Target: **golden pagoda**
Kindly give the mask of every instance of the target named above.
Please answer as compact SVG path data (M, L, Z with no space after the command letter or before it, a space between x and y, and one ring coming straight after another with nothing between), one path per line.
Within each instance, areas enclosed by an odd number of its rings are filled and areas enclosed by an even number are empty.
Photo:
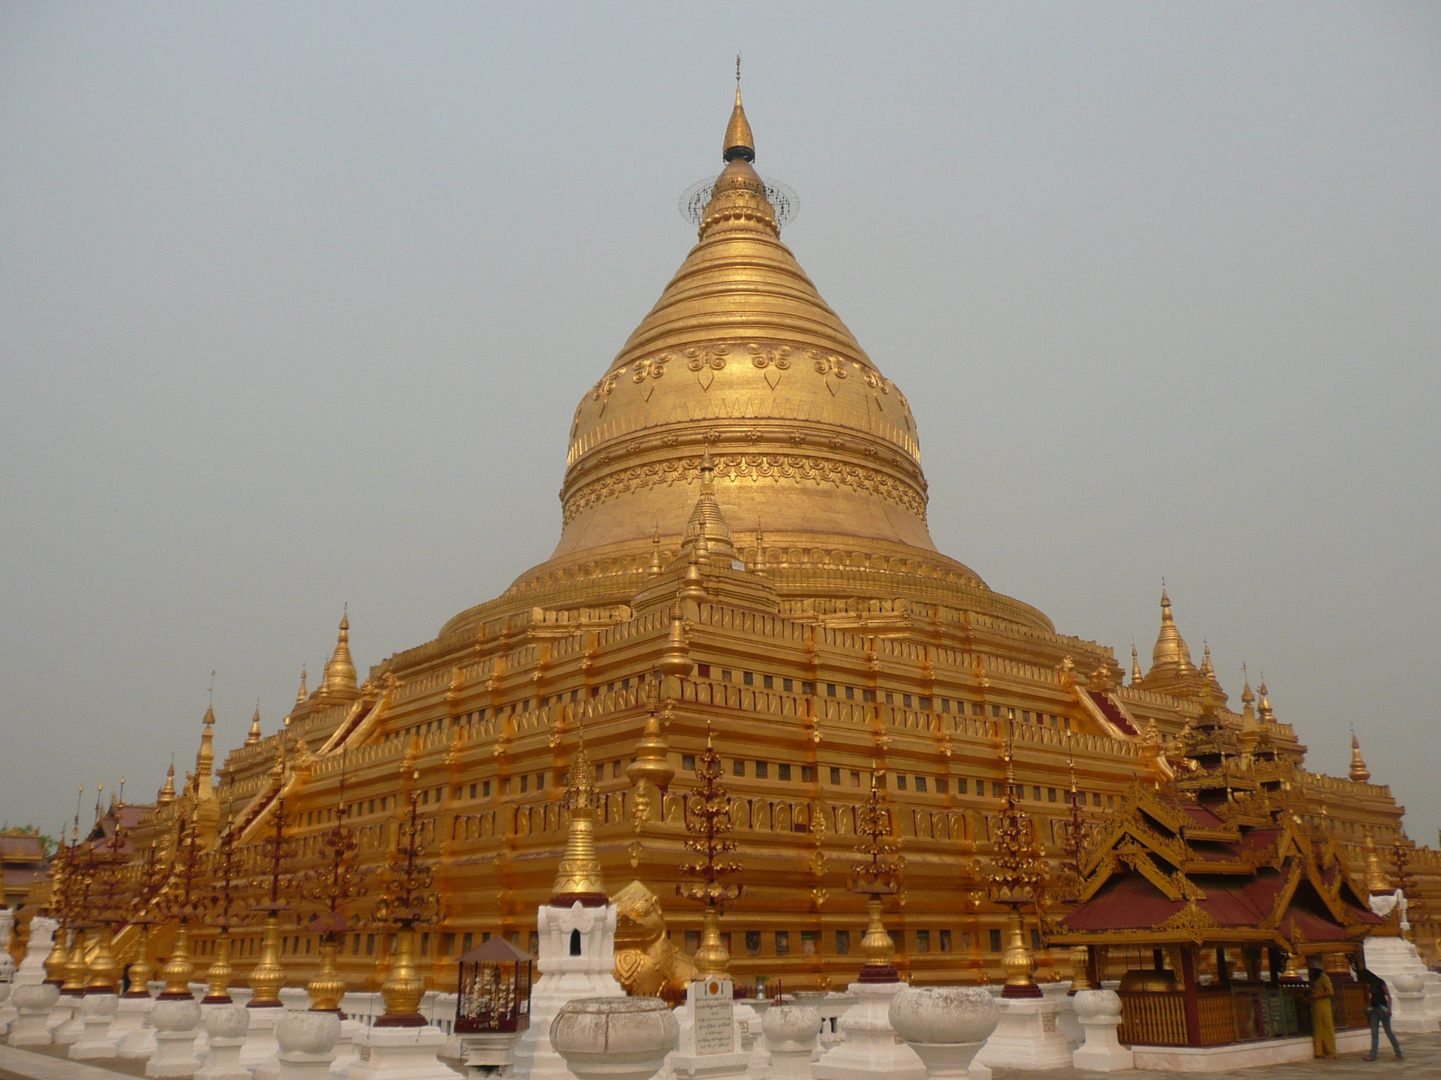
M348 610L316 690L302 689L281 733L262 736L257 713L248 736L211 774L209 712L195 778L180 797L161 801L134 834L138 848L190 817L213 844L223 808L239 847L260 843L268 810L282 797L301 851L314 851L340 804L368 868L383 866L398 813L414 802L440 894L441 922L420 932L416 968L439 988L455 983L455 957L490 934L533 947L537 907L548 902L568 845L567 748L584 728L591 842L606 882L638 882L637 894L674 899L686 856L686 803L710 731L730 795L740 890L722 924L733 977L780 979L788 989L850 983L862 964L868 901L845 887L872 776L882 777L905 863L905 901L886 916L900 975L922 982L1000 980L1008 909L975 887L974 864L993 855L989 837L1007 785L1036 827L1038 844L1059 871L1077 814L1092 826L1121 803L1134 782L1171 783L1176 767L1166 747L1202 718L1234 730L1239 754L1263 749L1341 851L1356 862L1368 827L1383 844L1399 835L1401 811L1383 785L1305 771L1305 747L1273 711L1263 684L1260 712L1232 713L1208 656L1196 667L1165 589L1150 671L1123 670L1111 648L1061 632L1035 607L992 590L972 568L938 551L928 531L918 429L907 400L822 297L782 238L773 192L753 167L758 151L738 90L721 148L723 168L697 207L698 238L653 307L574 409L556 549L497 597L459 612L429 641L390 655L359 680L350 649ZM338 973L354 987L378 985L390 938L359 928L338 948ZM321 958L317 934L287 933L286 972L298 986L315 976ZM700 947L703 911L671 899L664 921L691 955ZM259 925L229 928L237 983L261 957ZM1441 894L1441 868L1427 848L1411 864L1423 891ZM295 749L291 769L273 770L282 738ZM215 931L195 926L198 955L210 956ZM1418 925L1418 944L1435 951L1435 924Z

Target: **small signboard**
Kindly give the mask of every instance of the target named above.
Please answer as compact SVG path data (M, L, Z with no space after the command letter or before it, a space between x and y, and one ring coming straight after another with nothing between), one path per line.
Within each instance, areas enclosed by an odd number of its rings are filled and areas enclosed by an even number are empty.
M696 1055L701 1056L733 1053L736 1049L733 997L733 984L730 980L712 978L693 981L688 992L688 1001L692 1011Z

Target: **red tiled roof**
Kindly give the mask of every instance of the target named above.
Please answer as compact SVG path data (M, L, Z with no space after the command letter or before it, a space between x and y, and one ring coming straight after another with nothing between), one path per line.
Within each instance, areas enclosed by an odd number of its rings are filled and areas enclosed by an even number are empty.
M1073 931L1151 928L1165 921L1186 905L1182 902L1172 901L1142 877L1129 875L1112 877L1092 898L1062 919L1062 924Z

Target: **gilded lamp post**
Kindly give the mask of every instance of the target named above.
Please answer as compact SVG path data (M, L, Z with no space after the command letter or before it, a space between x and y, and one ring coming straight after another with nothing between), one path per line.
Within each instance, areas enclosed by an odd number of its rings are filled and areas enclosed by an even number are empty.
M1009 998L1042 996L1032 977L1036 963L1025 937L1021 908L1025 903L1041 904L1047 876L1046 864L1034 821L1020 808L1013 758L1013 730L1009 730L1003 749L1006 783L1002 807L996 819L992 841L993 854L988 873L990 900L1009 908L1006 943L1002 955L1002 967L1007 976L1001 996Z
M54 936L51 950L44 962L47 982L63 988L67 980L70 950L66 944L73 924L76 892L80 883L77 874L76 846L78 839L78 818L69 843L65 842L63 828L61 832L60 847L52 868L53 879L49 904L50 911L58 920L59 928Z
M298 883L298 891L303 901L318 911L309 928L322 934L320 946L321 958L319 971L307 987L310 1000L310 1011L340 1013L340 1001L346 990L345 982L336 971L336 956L345 931L349 925L345 910L364 895L367 872L359 868L359 841L354 830L347 825L343 777L333 826L321 835L317 863L305 872Z
M233 1002L227 987L232 976L230 928L242 921L235 911L239 897L240 854L236 849L232 823L228 822L219 836L211 858L211 881L207 905L209 912L208 921L219 929L211 965L206 973L207 991L201 1004L228 1004Z
M848 887L850 891L867 897L868 925L861 944L865 961L859 975L859 981L865 983L888 983L900 981L894 964L895 946L883 922L883 897L898 893L904 864L899 852L899 843L894 833L891 810L879 786L885 770L873 768L867 798L856 810L857 858Z
M697 756L695 770L700 783L697 789L686 797L685 812L686 839L683 844L693 855L679 865L679 873L695 879L692 883L676 885L678 897L703 903L705 907L700 945L694 957L697 979L729 978L730 957L719 931L719 920L724 905L738 899L742 886L720 880L741 870L740 863L724 857L736 849L736 841L730 838L733 827L728 792L721 782L722 760L714 748L709 726L705 750Z
M200 892L201 860L199 829L194 819L180 818L177 823L174 866L168 886L158 899L158 905L168 918L175 918L178 923L171 955L159 973L165 984L159 996L161 1000L192 999L189 981L194 971L189 950L189 921L204 912Z
M256 880L265 891L257 910L265 915L260 958L249 975L248 984L254 993L246 1008L282 1008L279 992L285 982L285 973L280 961L281 953L279 914L292 906L282 899L282 893L292 882L293 845L287 833L288 821L286 808L285 789L288 774L285 759L285 743L282 737L272 777L278 787L272 808L269 836L259 847L260 871Z
M387 1011L374 1022L378 1026L421 1027L427 1022L417 1009L425 988L415 969L414 935L416 926L434 921L439 904L433 890L433 866L426 857L419 818L419 792L415 785L418 775L411 758L403 766L408 789L409 813L397 822L396 839L382 875L380 899L374 909L374 922L396 927L396 955L389 974L380 988Z
M150 928L159 920L154 907L163 892L170 872L159 860L156 842L153 837L136 872L134 889L130 897L130 923L139 929L134 951L136 958L130 965L127 974L129 984L125 996L129 998L148 998L149 992L147 984L155 975L155 969L150 957Z

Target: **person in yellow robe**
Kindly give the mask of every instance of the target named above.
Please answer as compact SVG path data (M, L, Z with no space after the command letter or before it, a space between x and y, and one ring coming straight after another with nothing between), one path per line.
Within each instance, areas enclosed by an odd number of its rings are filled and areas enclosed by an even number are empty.
M1336 1046L1332 1002L1335 987L1322 969L1311 969L1309 973L1309 986L1308 999L1310 1004L1313 1033L1313 1057L1332 1059L1336 1058Z

